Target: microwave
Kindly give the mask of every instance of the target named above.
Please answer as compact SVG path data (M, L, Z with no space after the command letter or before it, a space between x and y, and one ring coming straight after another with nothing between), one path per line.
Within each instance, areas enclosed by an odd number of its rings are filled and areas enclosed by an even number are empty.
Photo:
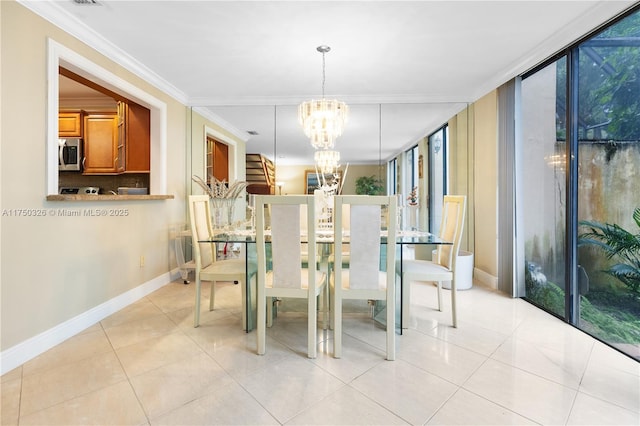
M80 171L82 162L82 139L78 138L61 138L59 141L59 171Z

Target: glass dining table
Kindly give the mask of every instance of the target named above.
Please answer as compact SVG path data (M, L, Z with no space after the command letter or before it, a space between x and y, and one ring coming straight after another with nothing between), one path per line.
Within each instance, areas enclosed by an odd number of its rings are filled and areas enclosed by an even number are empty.
M244 287L242 292L243 326L247 333L255 329L256 307L256 292L257 252L255 231L240 229L214 231L212 239L197 241L203 243L210 242L225 248L221 252L227 253L228 256L244 256L246 277L242 284ZM410 249L425 245L452 244L429 232L414 230L398 231L396 239L396 328L399 335L407 325L408 319L403 317L403 311L402 307L404 288L402 268L404 257ZM317 231L316 239L319 249L320 256L327 260L333 249L333 232L326 230ZM380 324L385 324L385 315L381 314L384 310L384 302L377 300L373 312L373 317ZM387 241L387 235L381 234L380 243L384 245ZM386 259L382 258L381 264L382 269L386 264ZM305 243L305 237L301 234L301 242ZM240 250L227 249L234 246ZM385 251L381 249L381 256L385 255ZM267 246L267 256L269 256L269 250ZM348 238L344 240L348 244Z

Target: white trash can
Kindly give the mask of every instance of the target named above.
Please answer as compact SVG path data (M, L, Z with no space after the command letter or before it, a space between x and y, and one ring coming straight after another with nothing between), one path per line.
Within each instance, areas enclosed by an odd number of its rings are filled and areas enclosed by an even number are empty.
M456 261L457 277L457 281L456 286L457 290L466 290L472 288L474 256L471 252L460 250ZM446 289L450 289L451 285L450 281L443 281L442 287ZM432 260L436 255L436 250L432 250Z

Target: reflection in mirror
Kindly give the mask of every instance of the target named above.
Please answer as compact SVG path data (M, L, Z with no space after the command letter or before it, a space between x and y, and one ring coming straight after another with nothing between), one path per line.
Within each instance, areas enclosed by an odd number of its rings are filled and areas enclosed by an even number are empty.
M399 103L390 104L349 104L350 114L343 133L336 141L335 150L340 152L342 173L349 164L343 188L346 193L355 193L355 179L360 176L377 176L386 181L386 162L414 145L465 107L464 103L403 104ZM297 104L285 105L252 105L208 106L208 110L239 131L248 133L249 138L246 144L246 154L260 154L273 162L275 173L272 194L282 190L282 194L306 193L305 178L306 172L314 169L314 150L299 124L297 114ZM276 181L282 183L279 188L275 186Z

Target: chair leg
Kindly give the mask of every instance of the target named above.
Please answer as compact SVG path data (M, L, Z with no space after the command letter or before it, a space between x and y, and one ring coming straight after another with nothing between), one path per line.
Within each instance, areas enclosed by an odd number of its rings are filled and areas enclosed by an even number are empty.
M331 293L329 283L329 278L327 278L327 283L326 285L324 299L325 297L325 312L324 314L325 320L324 330L330 329L331 325L331 319L330 321L331 311Z
M456 288L455 277L451 282L451 291L452 313L452 319L453 327L457 329L457 321L456 300L457 292Z
M387 310L387 316L386 320L387 324L386 329L387 357L387 360L391 361L395 360L395 302L391 299L387 298L386 308Z
M313 294L309 294L307 304L308 302L308 316L307 320L308 324L308 358L316 358L317 327L317 297Z
M321 292L321 300L322 322L323 330L327 330L328 326L329 306L329 287L327 283Z
M322 262L319 268L320 271L325 273L325 279L324 286L320 293L320 307L319 309L322 313L322 324L323 330L327 330L329 319L329 311L330 313L329 302L330 295L329 286L329 267L327 262Z
M247 289L249 286L249 281L245 279L242 283L241 292L241 300L242 314L243 330L247 331L249 330L248 326L251 322L246 320L251 317L250 312L250 303L247 303L247 293L248 295Z
M215 287L216 281L211 281L210 297L209 304L209 311L213 311L214 310L215 296Z
M266 307L266 327L271 328L273 324L273 310L274 298L272 297L268 297L265 299Z
M402 290L402 305L401 303L403 328L408 328L409 321L410 315L410 305L411 281L406 278L403 273L401 280Z
M197 328L199 326L200 312L201 285L200 275L196 272L196 287L195 296L194 319L194 328Z
M257 277L258 276L254 275L252 280L245 278L245 286L246 291L245 298L246 307L247 311L245 316L246 326L245 330L247 331L251 330L256 320L254 316L253 303L253 295L256 294L252 290L257 288ZM253 281L253 284L250 282Z
M328 313L329 321L329 329L334 330L335 328L334 313L336 308L334 304L335 300L334 294L335 290L331 281L329 277L328 280L327 285L329 309Z
M266 351L266 324L267 316L266 312L267 304L267 300L264 288L259 288L261 287L258 283L257 294L257 351L258 355L264 355Z
M334 298L333 309L333 315L334 343L334 358L341 358L342 348L342 300L338 298Z
M437 289L438 307L438 311L442 311L442 283L443 282L439 281L437 283Z

